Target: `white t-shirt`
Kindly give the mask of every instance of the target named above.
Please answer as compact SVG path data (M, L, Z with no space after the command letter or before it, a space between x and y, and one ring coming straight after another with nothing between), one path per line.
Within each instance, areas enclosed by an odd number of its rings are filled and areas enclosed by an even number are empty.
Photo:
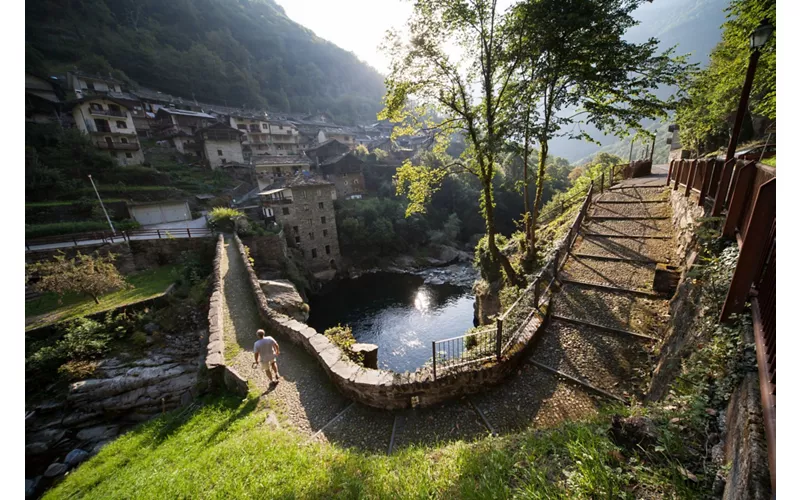
M260 363L265 364L276 359L275 351L274 350L278 343L270 336L267 336L255 342L253 351L259 353Z

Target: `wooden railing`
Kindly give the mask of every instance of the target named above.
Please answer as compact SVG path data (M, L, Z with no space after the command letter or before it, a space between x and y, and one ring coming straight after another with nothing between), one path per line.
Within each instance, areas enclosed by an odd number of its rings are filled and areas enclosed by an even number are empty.
M667 184L674 182L673 190L678 191L683 187L683 194L687 197L693 192L698 193L698 205L703 206L707 199L714 203L710 206L712 216L725 214L722 230L723 237L736 239L740 252L720 317L721 322L728 321L733 314L741 313L750 300L753 321L763 414L768 447L773 492L775 487L776 393L776 213L776 169L752 161L732 160L724 164L716 159L671 161Z

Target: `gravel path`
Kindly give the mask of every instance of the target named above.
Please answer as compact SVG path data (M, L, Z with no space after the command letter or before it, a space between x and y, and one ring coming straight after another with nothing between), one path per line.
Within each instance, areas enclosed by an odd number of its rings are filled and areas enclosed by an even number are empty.
M650 236L667 235L671 233L672 227L670 220L591 220L583 225L583 230L588 233L621 235L632 236Z
M610 238L584 235L576 240L574 252L583 255L592 256L622 258L634 260L644 260L648 259L658 262L668 263L672 260L674 244L673 240L650 239Z
M483 393L473 396L473 401L483 412L496 431L503 433L516 431L529 427L548 427L556 425L564 420L581 419L596 414L599 407L604 401L596 397L586 389L575 384L561 379L557 375L529 364L522 364L516 374L512 375L506 382ZM537 359L535 350L531 357Z
M606 204L596 204L593 211L590 214L590 218L605 217L667 217L670 213L670 206L666 203L610 203Z
M658 200L665 200L669 199L669 194L666 188L662 189L652 188L641 188L631 187L629 188L623 188L607 191L600 196L597 200L606 201L628 201L645 200L649 201Z
M647 291L652 291L652 286L655 273L655 264L628 262L617 262L586 258L578 258L571 254L561 272L561 278L575 281ZM580 252L579 248L572 251Z
M641 370L648 365L647 343L630 336L622 334L610 334L596 328L557 320L552 320L547 333L537 347L535 359L541 363L588 382L601 389L624 398L638 392L639 386L644 375Z
M640 333L658 338L663 338L669 318L669 308L667 300L642 296L623 292L609 291L573 284L566 284L554 301L553 308L554 314L605 326Z
M221 263L224 282L224 329L226 360L243 376L256 385L279 416L300 431L309 434L316 431L347 406L348 402L335 388L317 363L304 351L276 333L270 331L261 323L249 284L246 278L246 270L233 242L226 241L226 256ZM282 378L276 386L270 387L265 373L259 368L253 368L252 347L257 338L255 331L262 327L280 343L281 353L278 359L279 370Z
M466 398L448 402L433 407L413 409L398 413L398 422L394 445L395 449L412 445L425 444L458 440L471 441L487 435L488 430Z
M327 427L317 436L316 440L329 442L344 447L351 447L375 453L386 453L389 445L395 415L391 412L372 408L356 403L351 407L338 419Z

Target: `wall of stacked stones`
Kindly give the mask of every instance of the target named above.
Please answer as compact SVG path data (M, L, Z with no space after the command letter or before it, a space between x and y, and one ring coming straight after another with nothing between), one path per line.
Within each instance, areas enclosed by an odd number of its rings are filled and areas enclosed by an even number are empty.
M235 369L225 364L224 349L224 302L223 279L221 265L225 250L223 236L219 234L216 245L216 252L213 262L211 292L208 317L209 323L205 365L209 375L209 379L212 387L224 387L234 393L244 397L248 394L248 385L246 379L239 374Z
M482 366L478 365L438 374L434 381L432 369L426 365L414 372L397 373L380 369L368 369L353 362L325 336L307 325L275 311L268 307L266 298L260 286L256 275L246 257L243 245L238 236L234 235L235 244L247 270L249 280L260 316L268 331L273 332L295 344L301 346L318 361L337 388L350 399L372 407L387 409L407 408L415 404L429 406L445 400L477 392L500 382L513 372L522 359L525 350L544 326L543 321L536 319L519 337L501 361Z

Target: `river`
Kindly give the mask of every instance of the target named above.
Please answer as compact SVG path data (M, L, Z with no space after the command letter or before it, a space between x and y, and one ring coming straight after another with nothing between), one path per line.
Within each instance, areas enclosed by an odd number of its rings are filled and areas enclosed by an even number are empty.
M473 324L473 308L474 298L469 287L450 284L426 284L423 277L411 274L380 272L365 274L358 278L336 282L321 294L310 298L310 315L308 324L321 332L338 324L350 326L357 341L378 345L378 367L398 372L413 371L427 362L431 357L431 342L464 334Z

